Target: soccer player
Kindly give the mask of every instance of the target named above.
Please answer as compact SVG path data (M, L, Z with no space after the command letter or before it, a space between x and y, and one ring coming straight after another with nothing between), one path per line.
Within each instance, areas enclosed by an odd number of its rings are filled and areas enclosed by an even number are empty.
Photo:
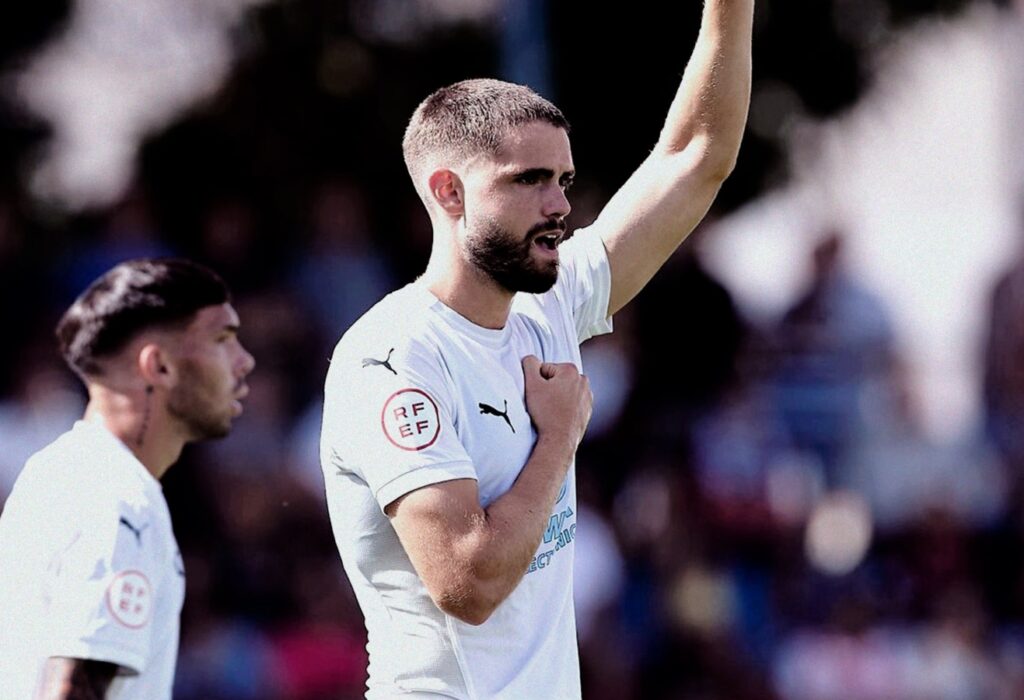
M330 514L343 563L366 619L370 656L367 698L579 698L581 693L571 583L576 504L573 456L591 415L591 394L581 370L579 343L611 329L611 316L633 298L705 214L737 156L749 100L752 0L706 0L700 35L656 146L590 227L566 241L567 189L575 176L565 118L557 108L527 88L493 80L469 80L436 91L416 109L402 143L408 171L433 223L433 248L423 277L383 299L347 332L336 347L327 379L321 450Z
M56 330L63 357L88 388L89 400L83 419L26 462L0 518L0 699L170 699L178 644L179 615L185 593L185 573L159 480L178 458L185 443L227 435L248 390L245 381L255 362L237 339L239 321L224 283L213 271L184 259L136 260L120 264L92 283L65 313Z

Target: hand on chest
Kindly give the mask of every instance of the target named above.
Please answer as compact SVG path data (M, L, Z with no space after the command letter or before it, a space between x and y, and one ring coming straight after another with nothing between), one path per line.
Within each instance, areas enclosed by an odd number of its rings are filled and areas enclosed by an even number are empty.
M457 405L456 430L477 471L481 502L486 505L509 489L530 456L536 439L536 434L526 407L521 357L518 351L477 357L460 376L455 377Z

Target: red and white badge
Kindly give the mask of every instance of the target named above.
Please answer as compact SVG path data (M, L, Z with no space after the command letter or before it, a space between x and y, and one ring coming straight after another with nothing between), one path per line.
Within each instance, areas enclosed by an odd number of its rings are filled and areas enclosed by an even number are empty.
M391 395L384 404L381 415L381 424L385 435L392 444L401 449L411 451L419 451L432 445L438 438L441 426L436 402L427 394L421 390L413 388L405 388Z
M152 599L152 588L146 576L139 571L127 570L117 574L108 587L106 594L106 600L107 606L115 620L122 625L134 629L138 629L143 627L149 622L154 603Z

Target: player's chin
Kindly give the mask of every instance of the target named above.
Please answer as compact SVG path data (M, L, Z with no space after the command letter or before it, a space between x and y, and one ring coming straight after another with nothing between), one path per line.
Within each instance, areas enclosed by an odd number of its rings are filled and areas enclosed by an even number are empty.
M237 419L243 414L244 410L241 403L237 400L232 400L229 404L227 409L220 422L220 428L224 430L226 435L230 431L234 421Z
M218 439L226 437L230 434L232 427L232 419L229 417L220 422L208 426L203 439Z
M545 251L545 254L534 259L534 275L553 284L556 281L560 263L557 250L553 251Z
M193 426L186 440L189 443L194 443L212 440L218 440L226 437L231 433L231 428L230 424L226 425L206 423L200 426Z
M522 278L518 291L538 294L547 292L553 287L557 280L558 270L558 264L556 260L549 264L539 265L534 268L531 274Z
M210 417L199 424L194 426L195 439L200 440L219 439L228 436L231 432L233 420L237 415L233 409L230 407L218 415Z

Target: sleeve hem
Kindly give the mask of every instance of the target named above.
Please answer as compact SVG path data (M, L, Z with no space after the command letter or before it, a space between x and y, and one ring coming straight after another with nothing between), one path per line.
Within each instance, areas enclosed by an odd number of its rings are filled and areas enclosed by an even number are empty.
M465 478L476 480L477 476L472 463L465 461L425 464L408 471L384 484L376 492L376 499L382 512L390 504L399 498L417 489L433 484Z
M595 336L613 332L613 318L607 311L609 306L612 282L610 264L604 242L600 235L595 233L589 241L585 237L580 244L591 263L590 268L596 272L599 278L595 279L595 289L600 295L599 301L604 314L585 327L579 329L577 342L581 343Z
M141 674L145 669L145 656L116 645L106 644L90 644L83 642L58 644L48 648L44 652L45 657L61 657L108 662L122 667L132 674Z

